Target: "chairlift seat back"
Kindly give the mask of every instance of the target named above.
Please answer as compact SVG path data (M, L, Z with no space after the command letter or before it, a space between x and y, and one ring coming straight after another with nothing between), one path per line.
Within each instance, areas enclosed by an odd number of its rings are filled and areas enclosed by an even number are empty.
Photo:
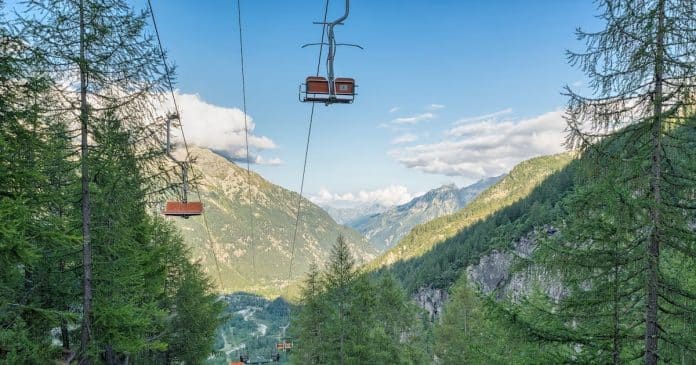
M335 93L338 95L355 95L355 80L351 78L335 78Z
M306 80L306 93L311 94L329 94L329 86L328 81L325 77L309 76Z

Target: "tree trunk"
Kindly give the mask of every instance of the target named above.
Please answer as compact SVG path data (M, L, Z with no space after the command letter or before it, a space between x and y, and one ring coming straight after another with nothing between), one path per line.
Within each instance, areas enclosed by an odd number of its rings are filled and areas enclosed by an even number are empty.
M60 326L61 334L62 347L64 351L69 352L70 350L70 345L69 332L68 328L67 323L64 318L63 320L62 318Z
M665 0L659 0L657 6L657 22L655 51L654 110L651 138L652 149L651 164L650 190L653 201L650 210L650 218L652 222L652 230L648 241L647 276L646 288L647 292L646 311L645 347L645 365L654 365L658 364L658 349L659 335L658 314L659 270L661 235L661 219L660 208L662 204L660 186L662 157L661 134L663 118L663 81L665 47L664 43L665 23Z
M340 332L340 346L339 350L340 360L340 365L344 365L345 364L344 353L344 333L346 329L345 326L343 316L344 318L344 303L342 300L339 304L339 322L341 327Z
M83 247L83 313L81 331L81 355L80 364L87 365L91 363L89 356L89 347L91 335L92 295L92 260L90 234L90 199L89 180L88 157L88 115L87 92L87 68L85 54L85 35L84 0L80 0L79 6L80 18L80 57L79 61L80 75L80 111L81 133L81 149L82 219Z
M621 365L621 356L620 358L622 343L620 329L620 324L621 316L619 306L620 299L619 296L619 288L620 282L618 273L619 273L617 252L618 248L617 246L614 251L614 265L613 272L614 270L613 297L613 333L612 356L612 365Z
M107 345L105 349L104 355L105 359L106 365L117 365L116 357L112 346L111 345Z

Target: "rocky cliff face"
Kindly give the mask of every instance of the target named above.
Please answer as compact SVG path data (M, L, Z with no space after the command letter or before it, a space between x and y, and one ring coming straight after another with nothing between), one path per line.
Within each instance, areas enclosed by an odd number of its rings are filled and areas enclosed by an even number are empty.
M412 300L428 313L430 321L434 321L441 315L443 307L448 298L448 292L442 289L428 288L422 288L412 296Z
M467 278L470 284L475 286L485 294L495 293L497 297L501 299L505 298L515 301L531 293L534 287L538 287L552 298L559 300L566 292L557 276L549 273L537 266L531 266L522 271L511 271L516 258L528 258L535 251L537 232L533 232L513 243L513 250L506 252L496 250L482 257L477 265L469 266L466 271ZM550 236L556 233L555 228L547 227L542 233Z
M539 287L551 298L558 300L564 296L566 292L558 277L536 266L530 267L523 271L513 271L512 266L517 258L529 258L536 247L537 232L532 232L513 243L513 249L509 251L503 251L495 250L480 258L478 264L467 267L466 272L468 283L486 295L495 294L497 298L516 301L525 296L530 294L534 287ZM426 287L418 290L411 298L428 313L430 320L434 321L439 317L448 298L448 291ZM555 228L547 227L543 233L550 236L556 233Z

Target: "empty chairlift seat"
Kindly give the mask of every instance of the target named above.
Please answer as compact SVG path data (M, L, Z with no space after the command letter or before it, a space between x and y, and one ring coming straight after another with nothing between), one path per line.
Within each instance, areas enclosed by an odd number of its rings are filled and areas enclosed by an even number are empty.
M329 94L329 88L328 81L325 77L311 76L306 78L306 94Z
M173 216L187 218L193 216L200 216L203 211L203 206L201 202L188 202L170 201L166 203L165 211L164 209L163 214L166 216Z
M355 94L355 80L351 78L335 78L335 93L338 95L351 95L351 96Z

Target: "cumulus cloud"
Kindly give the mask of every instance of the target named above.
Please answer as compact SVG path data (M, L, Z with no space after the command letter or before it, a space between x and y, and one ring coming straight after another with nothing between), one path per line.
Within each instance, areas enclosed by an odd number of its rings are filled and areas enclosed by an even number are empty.
M414 134L408 133L394 137L396 138L392 139L391 144L401 144L413 142L417 140L418 136Z
M485 120L494 120L502 116L508 115L512 113L512 108L507 108L502 110L487 114L471 117L467 117L459 120L454 124L463 124L480 121Z
M427 112L429 113L424 113L413 116L396 118L392 120L392 123L397 124L415 124L424 121L431 120L435 118L435 114Z
M393 113L401 109L400 107L396 106L393 107L389 109L389 113Z
M385 206L391 206L403 204L413 199L415 195L411 194L405 186L397 185L391 185L384 188L371 191L366 191L362 190L357 192L333 193L323 187L316 195L310 196L310 199L317 204L330 206L343 205L355 205L363 203L378 203Z
M244 115L243 111L238 108L230 108L213 105L201 99L199 95L191 94L176 94L177 100L181 114L182 122L184 126L187 140L190 143L211 149L223 154L236 161L246 161L246 153ZM277 148L276 144L268 137L253 134L256 126L252 117L247 114L249 152L250 162L257 164L264 164L275 165L283 163L279 158L265 158L259 155L260 152Z
M515 121L505 121L495 120L495 116L501 116L511 113L505 110L493 114L472 118L470 123L466 124L457 123L449 130L445 132L445 139L439 142L395 149L388 153L404 166L428 173L452 176L460 176L472 179L498 175L508 171L515 165L523 160L537 156L558 153L563 151L562 143L564 139L565 124L562 110L553 111L532 118Z
M439 104L433 103L428 106L427 109L432 110L440 110L445 108L445 105L441 104Z

